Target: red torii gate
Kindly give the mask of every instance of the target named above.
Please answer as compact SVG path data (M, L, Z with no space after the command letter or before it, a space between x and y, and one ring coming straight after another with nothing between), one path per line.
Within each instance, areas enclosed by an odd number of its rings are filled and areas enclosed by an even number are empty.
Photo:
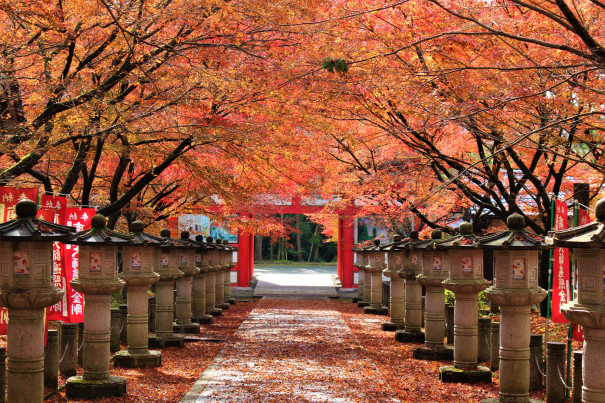
M353 254L352 249L354 242L354 220L353 216L356 210L355 206L350 206L338 212L337 273L342 284L342 288L353 288L357 286L354 283L354 273L356 270L353 266ZM248 287L251 278L254 272L254 236L250 233L239 230L238 233L238 261L234 269L237 273L237 281L236 285L242 287ZM274 204L266 208L269 212L279 214L309 214L316 213L322 210L325 203L321 204L317 204L303 203L302 198L298 196L293 198L291 202L283 204Z

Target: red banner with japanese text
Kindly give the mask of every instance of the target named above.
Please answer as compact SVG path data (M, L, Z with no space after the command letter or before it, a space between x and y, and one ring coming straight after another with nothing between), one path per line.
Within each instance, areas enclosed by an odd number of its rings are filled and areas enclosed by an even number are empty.
M0 223L12 220L12 219L16 218L15 211L15 206L18 201L25 198L32 200L37 203L38 201L38 189L34 188L0 187ZM8 309L4 307L0 307L0 334L6 335L8 331Z
M578 208L576 212L577 216L577 225L580 226L587 224L591 222L589 211L586 209ZM577 340L583 343L584 339L582 326L574 323L572 326L572 337ZM604 273L605 276L605 270Z
M53 274L52 279L53 285L65 291L62 300L47 308L47 320L53 320L68 321L68 308L66 287L67 289L63 256L64 254L65 245L59 242L54 242L52 258ZM46 195L42 195L40 199L40 207L38 211L38 217L48 221L63 225L65 224L66 197L62 196Z
M16 205L19 200L26 198L32 200L37 203L38 201L38 188L28 188L6 187L0 187L0 222L5 222L16 218L14 206Z
M569 248L555 248L553 251L553 262L552 305L551 318L553 322L560 323L569 323L562 313L561 310L562 305L567 304L570 300L570 282L569 259ZM566 203L556 199L554 203L555 207L554 226L553 230L558 231L568 228L568 209Z
M78 245L65 244L64 247L64 265L66 284L66 289L68 313L68 322L75 323L83 322L84 318L84 299L81 293L71 288L70 282L79 276ZM97 211L93 208L67 207L65 212L66 220L65 225L74 226L78 232L90 228L90 221Z

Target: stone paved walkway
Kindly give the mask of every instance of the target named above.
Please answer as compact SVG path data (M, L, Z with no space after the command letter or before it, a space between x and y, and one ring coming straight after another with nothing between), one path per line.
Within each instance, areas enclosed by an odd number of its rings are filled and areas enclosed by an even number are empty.
M379 373L339 313L331 309L329 301L316 299L265 299L261 301L239 328L233 342L228 343L181 402L390 402L398 401L381 378Z
M299 295L309 295L333 297L337 297L337 292L335 288L333 279L336 274L336 266L308 266L302 265L280 266L264 266L260 265L253 270L258 281L254 291L254 296Z

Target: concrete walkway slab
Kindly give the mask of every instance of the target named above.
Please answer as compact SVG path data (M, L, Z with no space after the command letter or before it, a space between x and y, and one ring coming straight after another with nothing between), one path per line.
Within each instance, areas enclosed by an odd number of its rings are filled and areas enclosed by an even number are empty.
M263 299L239 328L233 341L227 344L181 402L379 402L398 402L365 352L339 313L331 309L329 300L293 300Z
M334 283L334 276L336 276L336 266L304 266L265 266L255 267L255 275L258 280L254 292L254 296L297 295L307 295L331 297L336 297L337 293Z

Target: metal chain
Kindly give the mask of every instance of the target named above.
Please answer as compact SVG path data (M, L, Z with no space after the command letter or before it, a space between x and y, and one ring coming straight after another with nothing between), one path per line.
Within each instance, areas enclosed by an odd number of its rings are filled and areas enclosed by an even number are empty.
M546 374L545 373L540 370L542 369L540 369L542 365L538 360L538 355L534 355L535 360L536 362L536 366L539 372L544 379L546 376Z
M78 351L81 351L84 341L84 336L82 339L82 343L80 345L78 349Z
M567 390L571 390L573 388L569 386L568 386L564 378L561 373L559 365L557 365L557 368L558 374L560 378L561 382Z
M63 355L59 360L59 365L62 362L68 350L69 344L70 343L66 343L64 350Z

